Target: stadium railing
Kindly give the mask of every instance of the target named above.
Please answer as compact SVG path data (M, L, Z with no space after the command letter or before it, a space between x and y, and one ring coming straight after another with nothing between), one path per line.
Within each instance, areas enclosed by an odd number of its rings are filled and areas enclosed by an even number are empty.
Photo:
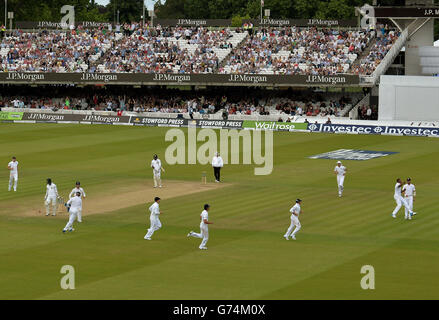
M408 38L408 33L409 35L408 29L405 29L400 35L386 55L381 62L374 71L372 75L368 76L360 76L360 83L375 85L381 75L385 73L405 44Z

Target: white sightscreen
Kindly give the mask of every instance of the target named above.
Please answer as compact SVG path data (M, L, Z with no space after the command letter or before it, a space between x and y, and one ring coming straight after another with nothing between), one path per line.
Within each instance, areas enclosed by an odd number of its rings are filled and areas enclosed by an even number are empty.
M379 89L379 120L412 120L435 121L439 121L439 77L397 76L382 76Z

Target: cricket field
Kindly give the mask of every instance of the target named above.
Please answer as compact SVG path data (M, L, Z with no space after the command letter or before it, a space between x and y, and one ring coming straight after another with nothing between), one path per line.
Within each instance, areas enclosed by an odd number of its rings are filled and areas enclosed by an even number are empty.
M114 126L106 125L0 124L0 183L0 299L411 299L439 299L439 139L433 138L274 132L274 165L271 175L254 175L255 165L226 165L222 171L223 183L214 183L210 165L167 165L165 158L167 128ZM75 223L75 232L65 234L61 232L67 221L67 213L60 207L57 217L45 216L44 197L47 177L52 179L65 199L78 179L86 192L82 224ZM343 197L339 199L334 170L336 161L308 157L339 149L349 149L398 152L389 156L363 161L342 161L348 169ZM411 177L417 191L414 219L406 222L402 208L396 219L392 219L394 185L396 177ZM198 250L200 240L185 237L190 230L199 231L199 216L205 203L211 204L208 250ZM149 208L155 195L161 196L162 228L155 233L151 242L143 239L149 225ZM287 241L282 237L290 223L290 209L298 197L302 199L301 229L295 241ZM158 154L166 171L163 175L164 188L154 190L150 165L153 153ZM7 192L9 175L6 164L16 155L19 165L18 192ZM75 271L75 290L63 290L60 286L63 265L71 265ZM362 278L361 267L371 265L375 272L375 290L363 290L360 284ZM203 171L207 173L207 185L200 183Z

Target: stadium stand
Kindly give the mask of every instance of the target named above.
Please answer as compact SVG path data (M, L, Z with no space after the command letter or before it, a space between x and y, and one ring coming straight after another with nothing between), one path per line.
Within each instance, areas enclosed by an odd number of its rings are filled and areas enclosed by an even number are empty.
M202 27L158 27L142 29L138 24L133 24L123 32L104 29L81 29L66 31L46 30L35 32L26 32L18 30L3 38L0 44L0 71L35 72L43 72L138 73L211 73L287 74L331 75L340 73L370 75L375 69L400 35L386 26L379 27L376 31L307 28L291 27L263 28L251 33L246 30L225 28L213 30ZM364 52L368 53L365 57L359 58Z
M229 116L269 116L276 119L280 118L285 119L291 116L322 117L343 117L363 98L363 93L321 93L310 90L286 90L270 91L258 89L240 88L225 88L221 90L217 88L193 91L189 91L174 89L145 89L125 88L122 96L119 87L97 88L90 87L84 88L79 88L63 86L48 86L39 88L25 87L11 87L0 92L0 107L55 110L90 110L97 111L149 113L174 114L180 113L190 117L217 116L221 118L225 112Z

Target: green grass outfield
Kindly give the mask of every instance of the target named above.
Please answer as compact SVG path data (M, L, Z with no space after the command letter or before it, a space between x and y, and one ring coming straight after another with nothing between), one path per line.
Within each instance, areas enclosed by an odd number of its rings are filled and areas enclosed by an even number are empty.
M42 208L46 177L52 177L63 195L72 189L74 181L80 180L89 196L100 193L111 194L115 186L126 185L153 184L149 165L153 153L158 153L164 162L164 152L168 144L164 138L167 129L100 125L0 124L0 299L310 299L439 299L439 138L292 133L274 133L274 170L270 176L253 176L253 166L229 165L222 171L226 186L219 189L161 200L163 228L155 234L152 241L143 240L149 221L146 204L132 206L105 214L85 215L83 223L71 234L61 233L68 217L25 216L16 212L27 206ZM348 171L343 198L338 199L333 160L310 160L309 156L342 148L400 152L391 156L365 161L345 161ZM402 209L396 220L389 216L394 207L393 192L395 180L398 176L404 178L411 176L419 194L414 205L418 214L413 221L404 221ZM210 166L194 165L169 166L164 163L166 169L164 180L182 180L199 182L202 170L208 170L209 184L212 180ZM209 251L198 250L199 240L185 237L189 230L199 231L199 215L205 202L211 203L210 220L215 223L210 228ZM302 227L295 241L284 241L283 235L290 222L290 208L297 197L303 198L301 221ZM19 193L7 193L8 173L6 166L13 154L19 161ZM60 286L62 265L73 265L76 272L76 290L62 290ZM372 265L375 269L376 289L364 291L360 286L362 265Z

